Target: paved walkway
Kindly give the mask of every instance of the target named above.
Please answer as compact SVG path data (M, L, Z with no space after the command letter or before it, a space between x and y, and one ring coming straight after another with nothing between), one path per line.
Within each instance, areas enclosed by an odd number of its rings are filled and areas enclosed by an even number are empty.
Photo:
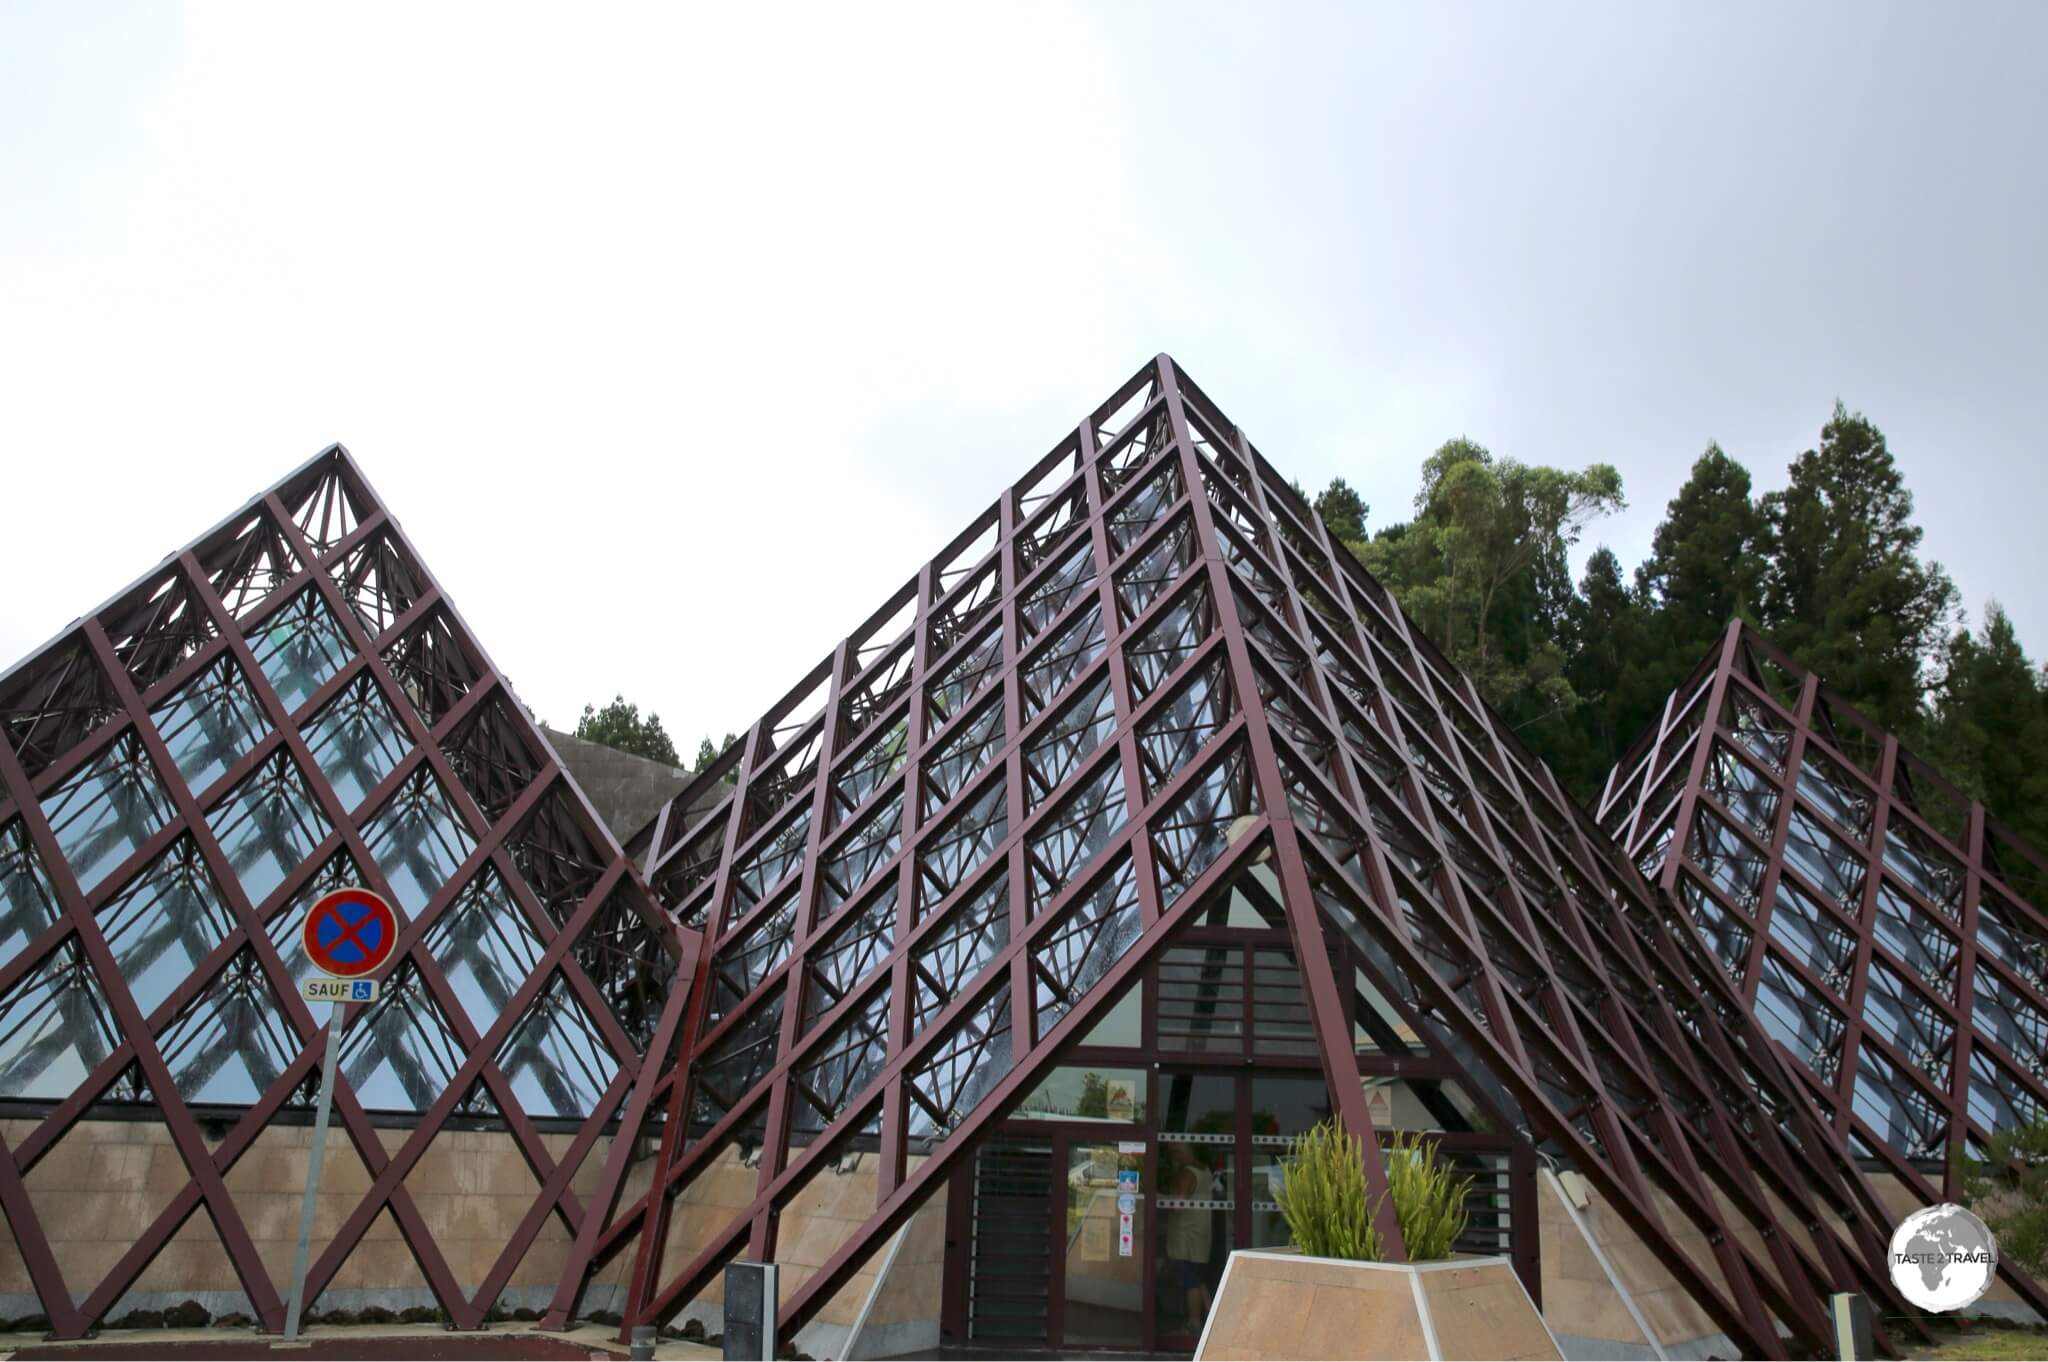
M209 1362L213 1359L274 1359L278 1362L295 1362L299 1359L434 1360L485 1362L489 1359L597 1359L609 1362L629 1355L613 1328L587 1325L565 1334L541 1332L529 1324L499 1324L478 1332L454 1332L431 1325L311 1326L294 1345L247 1328L104 1330L94 1339L45 1343L33 1334L0 1334L0 1362L10 1359L72 1359L76 1362L121 1362L125 1359L173 1359L177 1362ZM657 1358L693 1362L721 1357L721 1351L695 1343L665 1342L657 1348Z

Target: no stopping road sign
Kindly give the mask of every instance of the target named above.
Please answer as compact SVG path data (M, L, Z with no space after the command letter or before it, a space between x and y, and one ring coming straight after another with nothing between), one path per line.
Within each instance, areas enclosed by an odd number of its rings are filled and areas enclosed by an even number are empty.
M353 978L374 972L390 958L398 931L393 910L377 894L362 888L345 888L328 893L316 902L307 918L302 932L306 954L316 968L336 977Z

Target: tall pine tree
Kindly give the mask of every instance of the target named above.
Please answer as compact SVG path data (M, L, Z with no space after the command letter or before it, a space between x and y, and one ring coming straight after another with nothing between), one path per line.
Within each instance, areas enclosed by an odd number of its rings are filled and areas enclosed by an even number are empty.
M1917 553L1923 532L1912 520L1913 500L1879 430L1860 414L1852 415L1838 402L1818 447L1793 460L1789 487L1762 499L1769 564L1763 579L1764 623L1781 646L1821 674L1831 688L1898 733L1911 734L1919 724L1924 665L1936 656L1956 613L1956 592L1939 563L1921 563Z
M1948 646L1946 674L1934 695L1927 742L1927 756L1967 793L1983 801L1993 814L2037 848L2048 848L2048 687L2025 655L2010 620L1994 601L1978 634L1959 632Z
M1640 567L1638 581L1659 614L1664 640L1679 657L1681 676L1710 648L1732 617L1756 618L1765 565L1757 550L1766 526L1751 494L1751 476L1746 468L1711 442L1672 501L1653 538L1651 555Z

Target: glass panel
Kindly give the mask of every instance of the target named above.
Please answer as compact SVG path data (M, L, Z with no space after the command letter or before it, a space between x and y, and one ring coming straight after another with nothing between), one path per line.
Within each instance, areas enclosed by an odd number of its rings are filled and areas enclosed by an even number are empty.
M59 917L55 890L27 838L25 827L18 818L0 829L0 958L13 959L30 941Z
M543 953L543 944L495 871L487 868L444 912L427 935L426 946L444 973L478 1035L488 1034L510 1000L535 969Z
M1810 746L1803 754L1798 784L1799 791L1859 842L1867 842L1874 815L1873 800L1864 786Z
M123 735L40 802L61 850L83 892L88 893L174 816L174 807L151 768L139 739L132 732Z
M789 953L796 914L794 891L755 915L743 929L720 946L713 960L709 1019L720 1020L755 990Z
M958 713L991 675L1002 659L1002 632L999 626L963 650L927 687L929 719L927 731L935 731Z
M1254 1053L1265 1055L1316 1055L1317 1045L1305 987L1290 949L1262 949L1252 952L1251 999L1252 1022L1251 1047Z
M1987 890L1982 894L1978 914L1978 946L2039 989L2048 989L2048 943L2030 926L2026 917L2020 910Z
M1973 1049L1971 1054L1968 1105L1970 1117L1992 1132L2022 1127L2040 1119L2044 1113L2042 1106L2005 1068L1980 1049Z
M1887 827L1883 852L1884 866L1937 907L1952 917L1957 915L1964 883L1963 869L1929 839L1921 836L1901 819L1892 821Z
M186 835L111 899L99 914L100 926L136 1004L146 1018L198 969L200 964L235 928L193 839Z
M1038 633L1082 590L1094 582L1095 572L1092 543L1083 542L1054 568L1027 587L1019 599L1019 618L1027 637Z
M1707 787L1732 813L1765 839L1770 838L1779 799L1776 786L1758 773L1723 744L1716 741L1707 775Z
M416 967L409 961L385 981L380 999L347 1026L341 1053L342 1072L365 1107L372 1111L423 1112L442 1097L464 1059L464 1048L430 994Z
M786 990L779 981L760 1002L750 1008L701 1055L693 1068L694 1087L690 1135L701 1135L733 1109L769 1072L775 1057ZM765 1124L765 1109L757 1105L747 1125Z
M907 719L899 717L854 758L842 767L834 788L835 797L843 814L852 812L881 784L900 769L907 754Z
M1054 929L1043 935L1031 953L1035 983L1036 1026L1042 1037L1105 977L1139 936L1139 908L1134 863L1127 858L1087 896L1069 908Z
M994 988L928 1052L922 1063L908 1072L905 1079L910 1101L909 1134L919 1144L916 1152L927 1152L923 1142L955 1129L981 1102L1012 1066L1013 1049L1010 1024L1011 994L1007 981Z
M1420 1052L1420 1039L1373 984L1361 967L1354 970L1355 990L1354 1049L1359 1054L1406 1054Z
M1099 1018L1077 1044L1084 1047L1133 1048L1141 1045L1141 1031L1144 1013L1145 986L1141 983L1133 986Z
M1116 1143L1071 1147L1064 1177L1067 1194L1065 1224L1066 1249L1064 1346L1140 1346L1144 1330L1144 1197L1137 1181L1119 1175L1128 1172L1142 1179L1143 1155L1120 1153ZM1128 1214L1119 1210L1122 1203L1132 1206Z
M388 879L400 909L407 915L418 917L477 845L433 775L423 768L397 791L364 831L368 849Z
M1007 944L1009 917L1007 876L998 878L952 910L940 927L926 938L912 957L911 1033L914 1039L943 1007L971 984Z
M1030 911L1034 917L1066 888L1104 848L1125 823L1128 810L1123 788L1121 765L1107 760L1095 777L1068 799L1056 813L1042 821L1028 843L1026 859L1030 869Z
M809 805L804 803L788 823L756 844L753 849L741 858L735 868L736 900L742 908L758 902L801 860L807 843L809 824Z
M1106 645L1100 608L1090 607L1083 610L1022 665L1021 678L1023 683L1022 706L1024 717L1028 720L1054 701L1076 677L1102 653Z
M1849 845L1809 818L1803 811L1795 809L1790 819L1785 849L1785 859L1853 917L1860 916L1865 864Z
M1252 1076L1252 1128L1255 1139L1276 1138L1286 1141L1333 1115L1327 1087L1320 1074L1289 1074L1257 1073Z
M352 650L343 632L315 590L308 589L276 612L248 640L262 671L289 711L295 711L348 662Z
M1032 807L1062 784L1114 729L1115 713L1109 673L1105 672L1080 690L1072 704L1038 730L1024 754L1023 769L1028 780L1027 807Z
M1156 1298L1156 1321L1160 1334L1183 1338L1199 1335L1232 1241L1235 1199L1237 1083L1230 1075L1163 1073L1158 1209L1162 1217Z
M151 712L155 724L189 790L199 794L257 746L269 727L256 695L233 660L226 656Z
M1926 1157L1944 1146L1948 1124L1945 1112L1936 1106L1872 1046L1858 1046L1857 1073L1852 1096L1852 1109L1887 1143L1910 1158ZM1976 1115L1976 1088L1972 1088L1972 1115Z
M1839 996L1846 996L1858 942L1817 900L1803 891L1790 879L1781 878L1775 890L1774 906L1768 920L1768 935L1792 958L1802 963Z
M208 815L208 822L251 904L260 906L282 881L318 847L329 833L329 824L316 807L289 753L280 748Z
M58 1102L74 1094L94 1068L111 1054L118 1044L113 1017L73 935L20 980L0 1004L0 1097Z
M333 786L343 808L354 811L371 790L391 774L411 745L397 718L369 675L365 674L351 684L304 729L304 737L316 764Z
M1007 834L1007 787L996 780L926 841L918 855L922 912L943 900L974 870L983 864Z
M1146 1116L1146 1070L1136 1069L1064 1066L1053 1069L1011 1114L1017 1118L1101 1122L1119 1124L1143 1123Z
M897 883L885 880L883 887L857 908L844 915L832 929L829 937L814 944L806 956L806 983L802 1024L806 1032L813 1021L846 998L857 984L893 945L897 913Z
M1237 946L1169 947L1158 964L1158 1043L1161 1048L1206 1053L1236 1054L1244 1050L1245 968L1243 949Z
M873 873L897 851L901 841L903 799L900 793L887 799L863 825L839 842L836 848L822 855L819 871L818 912L821 917L835 909L863 885Z
M160 1048L178 1094L190 1105L248 1106L254 1104L274 1085L299 1050L298 1039L278 1005L252 950L244 948L162 1035Z
M1947 1089L1952 1070L1954 1027L1937 1008L1907 984L1906 979L1880 961L1872 961L1864 998L1864 1019L1869 1030L1891 1042L1925 1076L1942 1089Z
M1839 1013L1768 952L1758 981L1756 1015L1766 1031L1824 1079L1832 1081L1839 1061L1838 1047L1846 1024Z
M500 1051L499 1061L523 1110L530 1116L582 1118L592 1112L618 1070L618 1062L573 997L565 980L558 974Z
M1749 927L1714 899L1711 894L1684 873L1679 878L1680 897L1690 910L1707 943L1731 975L1739 980L1743 977L1752 936ZM1780 881L1779 892L1783 894L1787 882Z
M956 726L950 736L927 757L924 767L926 785L925 812L929 814L948 802L985 768L1003 742L1003 712L1000 704L990 704L966 721Z
M1976 968L1973 1020L1979 1031L2002 1045L2013 1055L2037 1074L2048 1071L2048 1014L2036 1007L2028 998L1980 960Z
M1196 589L1167 608L1125 649L1130 682L1134 698L1141 699L1153 690L1186 659L1210 632L1209 598L1204 590Z
M1908 900L1887 880L1880 880L1875 921L1878 940L1948 1000L1955 1000L1953 971L1960 949L1959 943L1940 926L1936 918Z
M791 1133L797 1143L808 1143L858 1100L882 1070L888 1058L889 988L878 988L872 996L848 1010L842 1022L809 1050L791 1074ZM863 1124L861 1134L876 1137L880 1134L880 1108L877 1104Z

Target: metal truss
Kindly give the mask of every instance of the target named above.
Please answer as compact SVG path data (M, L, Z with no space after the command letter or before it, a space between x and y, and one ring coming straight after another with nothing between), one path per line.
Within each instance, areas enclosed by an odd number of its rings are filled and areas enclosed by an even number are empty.
M627 847L694 955L651 1187L604 1222L587 1216L578 1248L593 1263L634 1248L628 1325L670 1320L735 1256L774 1257L779 1224L813 1177L853 1148L880 1155L873 1211L781 1304L785 1332L808 1319L1204 906L1255 867L1275 875L1333 1108L1376 1151L1333 952L1350 960L1523 1141L1576 1166L1748 1356L1827 1347L1826 1293L1860 1290L1891 1317L1911 1314L1880 1269L1890 1222L1682 910L1639 875L1217 409L1163 356L1143 369L840 645ZM677 1197L734 1145L758 1163L752 1198L701 1239L670 1248ZM565 1279L550 1320L574 1314L582 1270ZM1390 1257L1405 1257L1397 1224L1381 1214Z
M2048 862L1997 822L1755 631L1737 621L1607 780L1597 817L1649 877L1683 903L1735 988L1793 1064L1839 1148L1886 1168L1926 1202L1956 1199L1964 1156L1981 1157L1990 1135L2048 1113L2048 918L2034 905L2048 900ZM2001 1269L2036 1309L2048 1314L2048 1292L2003 1264Z
M347 454L331 447L0 678L0 940L0 1097L43 1116L28 1137L0 1152L0 1205L56 1337L80 1337L114 1306L195 1211L206 1214L262 1325L282 1327L279 1262L262 1260L229 1183L238 1162L282 1113L310 1108L326 1030L299 997L298 927L306 905L335 883L366 883L400 911L401 941L381 1000L349 1009L334 1108L373 1183L311 1265L308 1298L318 1295L386 1212L434 1296L456 1327L478 1328L550 1217L574 1237L607 1212L570 1192L570 1181L615 1120L637 1125L656 1089L643 1081L643 1056L672 1033L681 998L668 998L679 937ZM23 1180L81 1119L128 1111L162 1119L186 1178L100 1280L66 1281ZM536 1180L532 1205L481 1284L464 1291L404 1182L426 1150L458 1120L507 1130ZM387 1153L371 1112L405 1114L405 1140ZM575 1133L565 1153L551 1153L537 1122Z

